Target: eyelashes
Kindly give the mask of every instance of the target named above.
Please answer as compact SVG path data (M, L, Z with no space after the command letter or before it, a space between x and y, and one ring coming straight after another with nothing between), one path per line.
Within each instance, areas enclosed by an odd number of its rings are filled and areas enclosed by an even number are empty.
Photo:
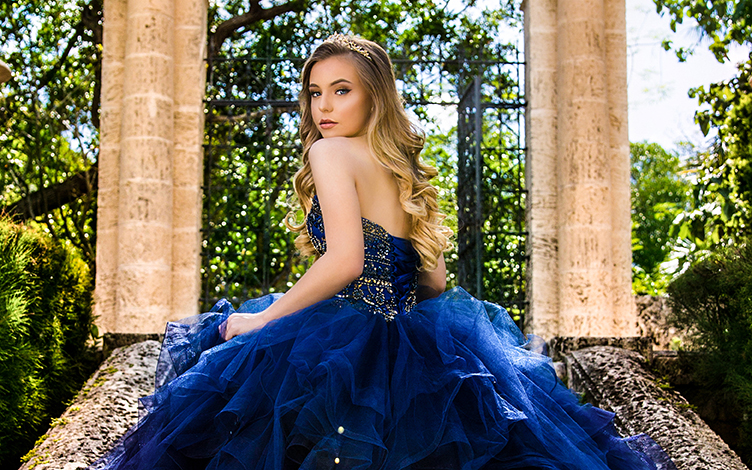
M334 94L339 95L345 95L351 91L349 88L342 88L335 90ZM315 91L309 91L309 94L311 98L315 98L321 96L321 92L317 90Z

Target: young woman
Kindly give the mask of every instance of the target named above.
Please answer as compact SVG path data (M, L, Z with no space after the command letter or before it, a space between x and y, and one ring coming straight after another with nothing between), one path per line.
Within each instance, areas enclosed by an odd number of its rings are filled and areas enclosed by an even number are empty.
M558 381L546 357L524 350L525 338L501 307L475 299L459 288L444 293L446 272L442 252L448 247L450 231L442 225L434 187L428 182L437 172L419 160L424 141L404 112L388 55L373 42L336 33L320 45L304 65L300 97L303 164L293 182L306 219L287 223L299 235L296 242L303 255L316 255L317 261L287 294L266 296L245 303L237 313L223 300L211 312L168 326L158 369L158 390L142 401L147 413L113 452L94 467L118 469L403 469L641 469L656 468L652 459L630 447L654 443L645 437L621 439L613 429L611 413L578 403L577 397Z

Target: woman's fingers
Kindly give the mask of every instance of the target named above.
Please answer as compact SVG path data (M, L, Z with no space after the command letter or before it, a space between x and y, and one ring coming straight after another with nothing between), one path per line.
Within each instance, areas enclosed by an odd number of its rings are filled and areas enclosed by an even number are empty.
M228 317L225 323L226 323L225 340L228 341L239 334L237 330L239 329L237 324L239 319L238 314L233 314Z
M228 341L239 334L237 331L237 326L238 314L231 314L223 323L219 325L218 329L221 337L226 341Z
M227 327L227 320L224 320L218 327L219 334L222 339L226 341L229 339L226 337Z
M260 315L256 314L246 314L234 313L228 317L228 319L219 326L220 335L227 341L228 341L234 337L262 327L265 323Z

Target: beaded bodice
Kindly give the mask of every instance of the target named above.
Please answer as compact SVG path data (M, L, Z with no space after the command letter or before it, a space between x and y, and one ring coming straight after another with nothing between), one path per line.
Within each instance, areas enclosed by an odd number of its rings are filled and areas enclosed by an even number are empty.
M363 273L335 296L357 304L362 304L374 313L381 313L387 321L392 320L395 315L409 311L415 306L418 275L419 256L412 246L409 240L392 236L381 226L367 219L362 218L365 251ZM326 240L322 215L318 199L315 195L307 219L307 229L315 250L322 256L326 251Z

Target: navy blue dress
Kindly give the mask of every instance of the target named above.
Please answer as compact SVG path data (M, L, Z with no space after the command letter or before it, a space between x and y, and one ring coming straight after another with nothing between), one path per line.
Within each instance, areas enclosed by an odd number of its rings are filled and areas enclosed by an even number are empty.
M217 328L235 309L226 301L220 301L210 312L168 325L157 372L156 393L143 399L144 416L113 451L91 468L126 469L574 469L656 469L648 453L633 449L656 446L645 436L623 439L614 431L611 413L578 402L578 398L557 379L547 357L525 349L526 339L502 307L475 299L459 287L427 301L416 302L418 256L408 240L392 236L378 225L364 218L365 262L363 274L334 297L269 323L263 328L223 342ZM316 250L322 255L327 249L319 202L315 199L306 224ZM280 296L275 294L251 300L242 305L238 312L261 312Z

